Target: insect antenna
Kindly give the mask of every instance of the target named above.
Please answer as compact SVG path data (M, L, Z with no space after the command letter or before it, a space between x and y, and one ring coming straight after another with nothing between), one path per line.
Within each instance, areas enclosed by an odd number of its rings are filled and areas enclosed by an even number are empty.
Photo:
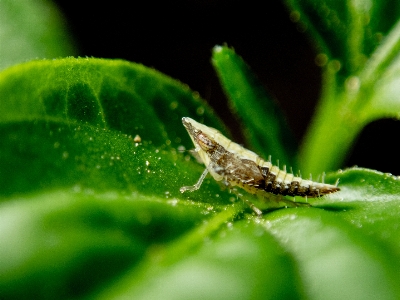
M178 152L183 154L184 153L188 153L192 155L193 156L199 155L197 154L198 150L197 152L196 148L189 149L185 149L185 147L183 146L181 146L177 148Z
M183 153L191 151L189 150L185 150L187 149L183 146L179 146L177 149L179 153Z
M192 157L194 157L198 163L202 164L203 162L198 152L198 149L196 148L187 150L182 147L182 148L177 150L181 153L188 153L192 155Z
M196 155L198 153L198 149L196 148L192 148L194 149L186 150L181 151L184 152L188 152L194 155Z

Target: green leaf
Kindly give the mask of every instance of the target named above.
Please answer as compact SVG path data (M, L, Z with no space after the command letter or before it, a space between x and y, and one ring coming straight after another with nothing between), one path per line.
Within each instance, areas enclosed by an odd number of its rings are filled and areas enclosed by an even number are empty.
M302 275L302 283L308 297L312 299L337 299L341 298L364 299L374 299L378 298L389 299L395 299L400 294L396 278L398 274L398 262L389 256L385 246L364 235L351 223L345 223L328 212L315 210L310 211L298 210L291 213L278 212L275 214L271 214L266 223L266 227L284 246L289 253L294 256Z
M399 75L398 68L399 64L400 36L400 25L399 21L400 5L387 1L366 1L362 0L334 1L287 0L292 20L298 23L301 28L310 35L317 47L318 54L316 58L317 64L323 67L323 78L321 98L310 126L300 149L299 159L301 172L318 174L324 171L334 170L340 167L359 133L370 122L383 118L398 118L400 112L399 103L397 99Z
M144 253L149 244L169 241L210 215L222 205L230 204L230 200L214 196L221 191L217 185L192 195L181 196L179 189L182 185L195 183L202 169L198 164L190 161L190 156L178 152L175 147L191 143L179 117L187 115L207 120L216 127L221 127L206 104L183 85L145 67L121 61L70 58L56 61L36 61L5 70L0 76L0 94L4 96L1 107L0 186L2 222L0 226L0 234L5 242L0 246L4 264L0 266L0 297L25 297L32 295L43 298L73 297L84 294L132 266ZM87 268L98 275L84 280ZM140 239L130 235L137 231L141 234ZM179 221L179 210L187 220ZM134 138L136 134L141 136L141 142ZM103 229L110 233L103 236ZM128 224L123 226L123 217ZM177 199L190 198L190 201Z
M301 30L309 32L319 50L331 59L338 59L342 66L342 74L346 76L358 71L364 64L366 59L372 54L384 35L386 35L397 20L400 12L400 5L387 0L374 1L360 0L339 1L285 0L290 9L291 19L299 24Z
M0 235L2 242L0 252L2 259L0 263L0 294L2 298L47 298L51 299L76 297L87 293L116 276L122 272L135 267L142 258L150 245L158 243L166 243L175 237L189 230L205 216L201 213L205 208L168 203L161 198L136 196L130 197L111 190L104 194L96 192L65 189L49 192L45 192L2 204L0 211Z
M241 119L247 141L253 150L267 158L271 155L274 160L278 159L283 165L287 165L296 168L297 164L295 160L296 147L294 141L293 136L286 123L283 114L278 106L267 93L262 85L251 71L244 61L231 49L225 46L215 46L213 52L212 62L219 76L222 85L230 101L230 104L234 112Z
M76 54L64 20L60 13L51 1L43 0L37 0L33 1L25 0L4 0L0 2L0 35L0 70L18 63L37 58L54 58Z
M183 85L155 71L142 66L118 60L82 59L69 58L51 61L37 61L13 67L0 73L0 94L2 98L0 109L0 241L0 298L39 298L43 299L84 298L217 298L243 299L288 298L370 298L391 299L400 296L398 285L400 253L400 234L398 226L400 183L397 177L365 169L352 169L327 175L326 182L333 183L339 177L341 191L324 198L308 199L313 206L264 211L262 218L254 216L246 205L227 190L222 190L209 176L198 191L180 194L179 187L196 183L204 167L176 149L193 147L181 123L181 116L190 116L203 123L223 130L223 126L204 102ZM274 198L268 196L257 200L263 202L274 202ZM244 198L258 203L256 199L243 192Z
M400 49L400 20L396 25L380 46L360 77L363 84L363 89L361 95L369 95L365 98L369 100L361 109L361 116L365 118L365 122L369 122L381 118L399 118L400 110L400 102L397 96L399 92L400 68L400 57L399 53Z
M0 74L0 92L4 95L2 101L0 122L8 122L18 120L49 120L76 121L82 124L90 124L99 128L116 130L131 136L139 135L145 143L149 143L157 147L164 145L192 147L190 140L180 121L183 116L191 116L199 121L222 130L222 124L213 117L208 106L186 87L155 71L141 66L118 60L83 59L67 58L53 61L36 61L10 68Z
M182 258L174 264L165 266L162 260L157 262L149 260L142 269L144 273L137 273L133 272L124 279L122 284L100 293L100 299L121 298L152 299L162 297L169 299L239 299L300 298L301 292L300 280L291 259L267 232L257 224L240 221L233 224L223 225L219 232L197 250Z

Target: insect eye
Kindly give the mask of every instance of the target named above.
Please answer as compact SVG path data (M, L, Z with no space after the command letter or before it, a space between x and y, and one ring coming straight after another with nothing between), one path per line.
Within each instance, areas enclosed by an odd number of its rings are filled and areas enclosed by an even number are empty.
M197 142L201 148L205 151L209 151L215 148L216 144L214 141L204 134L202 133L200 133L197 137Z

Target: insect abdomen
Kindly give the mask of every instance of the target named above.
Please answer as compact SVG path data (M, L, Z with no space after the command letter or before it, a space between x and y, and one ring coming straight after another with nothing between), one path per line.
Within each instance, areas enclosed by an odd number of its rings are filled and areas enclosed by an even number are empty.
M335 192L340 190L336 186L322 183L314 182L310 180L304 180L300 177L295 176L283 170L280 170L278 167L266 162L263 167L260 167L261 173L264 178L265 182L264 191L272 193L276 195L291 196L297 196L308 197L312 198L321 196Z

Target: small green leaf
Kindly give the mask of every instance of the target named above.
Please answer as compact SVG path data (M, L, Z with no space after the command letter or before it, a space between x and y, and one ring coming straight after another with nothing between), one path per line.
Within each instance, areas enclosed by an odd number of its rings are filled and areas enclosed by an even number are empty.
M400 102L398 98L399 91L400 71L400 58L399 54L400 48L400 20L396 25L377 50L366 67L360 78L362 84L361 88L360 96L369 95L365 98L370 101L360 100L358 102L367 102L360 110L360 115L368 122L381 118L399 118L400 112Z
M241 120L248 143L256 153L263 154L265 160L270 154L274 160L278 159L283 165L287 165L296 168L297 164L295 158L296 148L293 137L285 121L283 114L278 106L267 93L262 85L251 71L244 61L231 49L225 46L215 46L213 52L213 56L212 60L214 67L219 75L220 81L230 101L230 105Z

